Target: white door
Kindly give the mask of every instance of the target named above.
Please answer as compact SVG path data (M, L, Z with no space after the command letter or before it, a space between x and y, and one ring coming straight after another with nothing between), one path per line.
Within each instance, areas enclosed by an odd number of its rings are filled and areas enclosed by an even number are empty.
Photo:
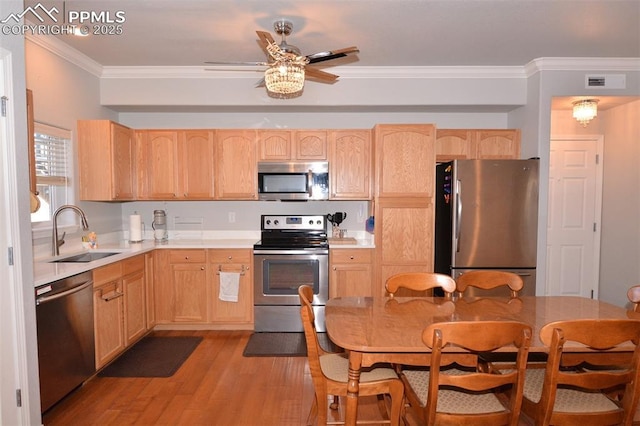
M547 268L546 295L573 295L597 298L600 254L600 235L602 192L602 156L603 136L577 136L575 137L552 137L551 143L550 162L547 243Z

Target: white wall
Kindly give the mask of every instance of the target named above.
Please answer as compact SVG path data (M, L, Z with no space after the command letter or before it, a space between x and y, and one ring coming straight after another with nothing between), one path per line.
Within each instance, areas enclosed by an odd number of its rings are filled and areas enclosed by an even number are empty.
M35 121L71 130L73 139L74 152L76 148L77 119L118 119L118 113L100 105L99 77L63 59L28 39L26 45L26 86L33 91ZM114 203L79 202L79 193L76 186L75 203L86 212L90 228L98 234L120 229L121 205ZM36 252L47 252L50 248L50 236L46 235L34 240L34 248ZM75 176L79 176L76 163ZM67 237L73 238L74 234Z

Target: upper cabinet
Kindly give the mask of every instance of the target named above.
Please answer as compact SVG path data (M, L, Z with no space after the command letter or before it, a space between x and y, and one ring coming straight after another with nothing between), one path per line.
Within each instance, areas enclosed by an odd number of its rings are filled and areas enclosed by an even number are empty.
M336 200L368 200L372 198L372 146L370 130L337 130L329 132L330 158L330 183L331 187L330 198Z
M258 161L327 161L327 132L324 130L257 130L258 150Z
M426 124L422 125L375 125L374 130L376 173L376 197L433 197L434 185L433 166L435 162L435 151L434 147L435 129L433 125Z
M80 177L80 200L106 201L113 200L131 200L135 198L134 170L134 130L108 120L82 120L77 122L78 132L78 157Z
M256 130L217 130L217 136L215 142L216 199L223 200L257 200L257 161Z
M520 142L521 136L519 129L498 129L494 130L468 129L438 129L436 133L436 161L442 162L460 159L516 159L520 158Z
M213 177L214 169L214 130L141 130L136 132L137 137L138 173L138 199L149 199L172 200L187 199L191 200L206 199L213 199L214 195Z

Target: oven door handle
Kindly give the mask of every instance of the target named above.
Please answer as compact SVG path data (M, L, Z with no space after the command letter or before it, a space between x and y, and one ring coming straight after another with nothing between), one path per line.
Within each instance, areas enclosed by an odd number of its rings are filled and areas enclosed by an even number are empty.
M328 255L328 249L321 249L313 250L315 249L285 250L260 250L254 249L254 255Z

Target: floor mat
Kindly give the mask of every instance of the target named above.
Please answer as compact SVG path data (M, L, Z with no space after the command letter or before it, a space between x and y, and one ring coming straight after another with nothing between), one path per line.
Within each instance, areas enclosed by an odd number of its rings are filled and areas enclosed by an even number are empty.
M188 336L165 337L157 336L147 336L134 345L112 363L97 374L101 377L171 377L191 354L202 340L202 337Z
M307 356L305 338L304 333L290 332L260 332L252 334L243 352L243 356L247 357L270 356ZM332 352L341 352L342 350L331 342L326 333L318 333L318 339L323 349Z

